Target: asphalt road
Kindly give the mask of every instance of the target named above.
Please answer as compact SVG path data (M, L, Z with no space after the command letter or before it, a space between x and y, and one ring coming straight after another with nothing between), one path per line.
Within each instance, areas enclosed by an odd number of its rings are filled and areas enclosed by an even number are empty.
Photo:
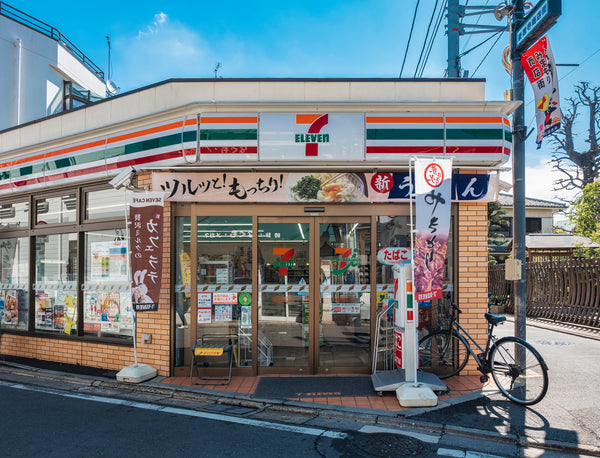
M547 442L557 441L575 444L583 444L598 447L600 443L600 390L598 386L600 378L600 341L585 338L545 329L528 326L526 338L541 354L549 366L549 387L547 395L540 403L527 408L520 406L508 401L499 394L480 398L445 409L429 412L412 418L430 422L436 422L489 431L506 432L521 436L525 435ZM514 335L514 330L512 321L497 327L497 336Z

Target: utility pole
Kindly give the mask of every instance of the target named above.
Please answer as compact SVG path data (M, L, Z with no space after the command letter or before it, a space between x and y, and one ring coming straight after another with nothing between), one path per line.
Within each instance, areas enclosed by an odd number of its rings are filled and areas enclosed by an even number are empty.
M514 259L521 262L521 272L520 279L514 281L514 319L514 332L517 337L526 338L526 245L525 184L525 147L526 129L524 121L524 76L521 61L521 53L517 51L517 45L516 41L517 31L524 21L524 0L515 0L512 18L511 44L512 58L512 81L514 100L521 103L514 113L513 122L514 133L513 138L513 234Z
M459 0L448 0L447 13L448 52L447 67L447 76L450 78L459 78L459 38L460 34L459 23Z

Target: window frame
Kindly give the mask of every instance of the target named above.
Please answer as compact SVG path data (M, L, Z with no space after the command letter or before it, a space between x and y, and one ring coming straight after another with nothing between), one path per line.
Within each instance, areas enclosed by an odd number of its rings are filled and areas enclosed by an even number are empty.
M109 343L116 345L133 346L133 339L114 338L106 336L100 337L85 335L83 328L84 314L82 285L85 277L86 258L85 236L87 232L117 229L122 229L126 235L127 206L125 205L123 215L90 220L85 218L86 212L86 193L91 191L112 189L107 180L90 182L51 190L41 189L17 195L0 198L0 205L28 202L29 207L28 211L29 219L25 227L8 229L0 232L0 239L20 237L25 237L29 239L30 249L28 289L28 302L29 310L27 330L14 330L3 328L3 332L55 339ZM40 236L70 233L76 233L77 255L77 278L76 282L77 292L76 306L78 319L75 333L71 335L36 329L35 324L35 297L33 285L35 281L36 269L36 238ZM37 218L37 201L43 198L58 197L75 193L76 204L75 211L75 221L64 222L60 223L36 224ZM122 199L125 203L125 194Z

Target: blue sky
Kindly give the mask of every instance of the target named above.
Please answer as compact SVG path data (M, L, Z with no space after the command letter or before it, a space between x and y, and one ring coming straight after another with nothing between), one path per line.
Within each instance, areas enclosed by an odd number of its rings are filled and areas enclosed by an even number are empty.
M9 4L57 28L104 70L108 67L106 34L110 35L112 64L110 75L122 92L173 77L214 77L216 62L222 63L217 75L225 77L399 77L417 0L331 0L327 2L308 0L203 2L169 2L150 0L143 2L79 2L74 6L38 0L10 0ZM557 63L580 64L579 67L558 67L561 102L573 95L573 85L583 79L600 86L600 43L592 38L600 17L600 2L596 0L563 0L563 13L558 22L547 34ZM501 52L508 43L508 33L504 33L494 47L495 37L462 58L462 67L469 70L470 76L487 79L486 96L487 100L502 100L504 91L510 87L510 78L501 65ZM551 170L547 163L553 150L547 141L536 151L533 133L527 143L527 196L549 199L564 196L552 192L548 177ZM402 76L413 77L436 0L421 0ZM442 27L438 32L422 77L442 78L447 63L447 40ZM464 35L460 39L461 53L489 38L489 34ZM535 127L531 88L526 80L526 120L530 128ZM469 0L470 5L497 5L498 0ZM501 25L489 14L480 19L481 24ZM478 19L471 17L464 20L472 24ZM584 145L582 137L577 143Z

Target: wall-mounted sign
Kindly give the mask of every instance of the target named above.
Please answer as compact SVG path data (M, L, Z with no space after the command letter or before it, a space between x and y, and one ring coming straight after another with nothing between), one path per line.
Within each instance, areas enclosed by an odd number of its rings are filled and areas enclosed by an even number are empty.
M349 172L339 173L332 172L294 173L264 172L260 173L246 172L229 172L227 173L153 173L152 178L153 189L163 191L167 201L184 202L218 202L229 203L252 202L287 203L375 203L408 201L414 185L408 172L378 173ZM453 174L452 179L452 201L480 201L484 202L496 199L498 188L497 175L479 174ZM235 231L236 238L250 238L250 232L240 229ZM218 238L216 234L207 234L201 232L198 238Z
M259 146L260 161L287 161L294 160L329 161L349 161L364 160L364 113L326 113L264 113L260 115Z
M522 51L530 46L539 38L545 34L556 22L561 13L561 0L541 0L525 18L523 23L516 33L516 48L517 52Z

